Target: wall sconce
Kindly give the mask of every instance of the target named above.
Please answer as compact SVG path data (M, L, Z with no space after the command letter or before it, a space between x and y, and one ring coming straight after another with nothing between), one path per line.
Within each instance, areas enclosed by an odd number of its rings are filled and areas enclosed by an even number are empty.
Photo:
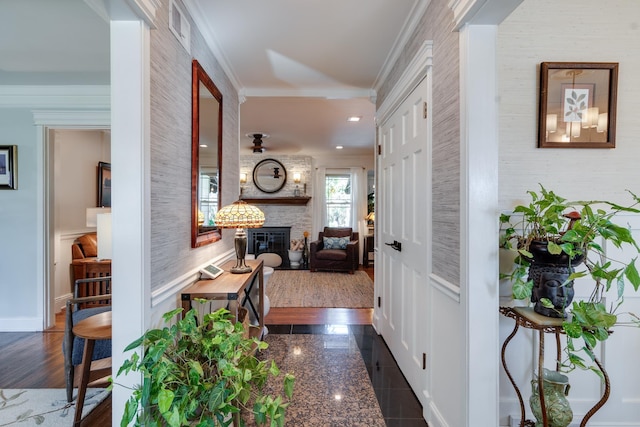
M293 180L296 185L294 192L294 197L300 197L300 191L298 185L301 181L301 173L297 172L296 171L293 175Z
M244 194L243 193L243 184L246 184L247 180L247 173L240 173L240 195Z

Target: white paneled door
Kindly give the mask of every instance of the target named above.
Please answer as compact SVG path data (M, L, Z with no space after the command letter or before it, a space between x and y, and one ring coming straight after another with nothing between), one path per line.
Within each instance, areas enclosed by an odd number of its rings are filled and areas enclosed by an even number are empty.
M399 106L394 113L379 126L378 139L381 149L378 159L378 178L377 211L382 223L378 225L379 252L376 267L376 282L380 281L382 285L378 289L379 305L377 309L378 327L408 381L425 408L428 408L427 401L429 342L430 314L427 279L430 269L430 247L429 240L431 219L430 198L431 183L430 124L427 101L429 97L430 79L428 75Z

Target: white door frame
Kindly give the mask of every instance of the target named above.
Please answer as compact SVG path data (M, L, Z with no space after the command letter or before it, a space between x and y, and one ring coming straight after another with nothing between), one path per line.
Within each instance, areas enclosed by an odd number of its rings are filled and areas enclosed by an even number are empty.
M43 237L38 242L38 253L36 278L40 284L37 298L38 312L42 314L42 330L54 326L55 322L54 297L52 290L53 265L55 257L53 245L54 238L53 234L55 222L53 204L53 168L49 135L51 130L60 129L104 130L110 128L110 111L106 109L89 111L77 110L41 110L33 111L34 123L37 128L38 163L37 174L38 189L37 193L38 207L37 226L38 234Z

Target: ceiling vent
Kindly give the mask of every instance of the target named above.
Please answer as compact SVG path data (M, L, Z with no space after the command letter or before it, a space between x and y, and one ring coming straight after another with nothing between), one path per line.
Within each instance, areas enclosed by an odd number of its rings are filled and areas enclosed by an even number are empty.
M171 31L188 53L190 54L190 24L183 10L176 4L174 0L170 0L169 17L169 27Z

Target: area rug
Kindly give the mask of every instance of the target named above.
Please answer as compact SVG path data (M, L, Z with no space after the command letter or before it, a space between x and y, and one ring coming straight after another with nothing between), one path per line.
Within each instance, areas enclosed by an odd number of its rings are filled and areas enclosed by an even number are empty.
M0 427L17 425L22 426L65 427L73 426L75 410L75 399L72 403L67 402L65 389L0 389ZM84 417L109 395L110 391L106 389L87 389L82 417Z
M324 272L311 272L304 270L276 270L270 278L266 288L266 292L270 299L271 307L307 307L330 308L372 308L374 299L374 285L365 271L356 271L353 275L346 273Z

